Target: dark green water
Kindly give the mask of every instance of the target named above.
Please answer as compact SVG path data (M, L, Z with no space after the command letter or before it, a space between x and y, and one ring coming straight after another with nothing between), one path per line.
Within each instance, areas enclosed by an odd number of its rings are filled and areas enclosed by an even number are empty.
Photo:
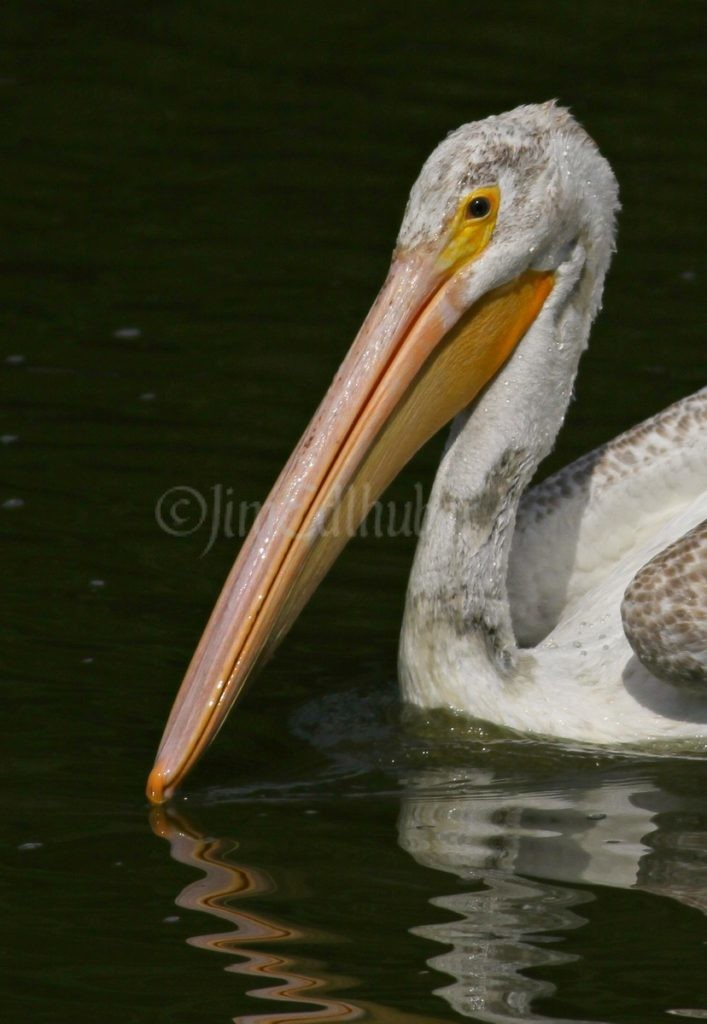
M578 754L534 743L461 735L442 720L411 732L400 725L395 696L395 644L414 539L356 539L166 817L149 815L142 789L173 693L238 544L221 529L208 552L214 491L236 504L262 499L329 380L383 278L409 186L432 145L459 122L556 95L584 121L618 172L624 207L617 257L567 426L551 462L562 463L703 383L702 131L701 4L650 3L358 4L27 2L3 6L0 75L3 117L2 380L3 696L3 1020L199 1023L364 1019L389 1022L541 1019L641 1024L707 1015L705 962L707 891L707 761ZM154 515L162 494L182 486L206 496L203 525L180 537L161 529ZM395 483L394 496L406 501L433 473L440 442L433 442Z

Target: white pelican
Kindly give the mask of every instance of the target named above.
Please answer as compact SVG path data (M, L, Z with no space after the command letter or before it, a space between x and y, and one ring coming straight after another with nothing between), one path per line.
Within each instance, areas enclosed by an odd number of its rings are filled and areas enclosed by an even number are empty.
M160 803L179 784L216 733L247 679L271 653L379 494L418 448L451 418L455 422L432 490L409 586L399 654L403 699L418 705L448 707L519 730L598 743L644 743L707 737L706 559L707 389L700 391L562 471L524 496L524 491L562 424L614 246L617 185L610 166L569 112L549 103L527 106L458 128L431 153L411 191L388 277L330 389L287 463L237 558L178 693L148 784L149 798Z

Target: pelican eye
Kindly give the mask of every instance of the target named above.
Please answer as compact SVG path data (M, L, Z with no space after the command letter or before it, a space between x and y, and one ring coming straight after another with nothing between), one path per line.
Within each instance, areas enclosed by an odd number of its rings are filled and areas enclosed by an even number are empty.
M491 201L485 196L476 196L470 200L466 208L466 218L478 220L482 219L490 213L491 209Z
M460 199L447 230L447 241L439 257L442 266L449 268L461 262L476 258L486 247L492 236L500 207L501 194L498 184L476 189Z

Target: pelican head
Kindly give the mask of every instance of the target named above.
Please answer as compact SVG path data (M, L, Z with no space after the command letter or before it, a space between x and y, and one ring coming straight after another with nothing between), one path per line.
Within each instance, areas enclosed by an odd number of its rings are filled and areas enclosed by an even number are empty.
M588 135L567 110L551 103L521 106L512 111L461 126L438 145L426 161L410 193L397 242L396 255L424 251L460 262L456 269L467 286L467 307L483 294L530 269L556 270L565 262L578 240L597 263L596 274L605 274L613 248L619 189L613 171ZM491 201L491 208L482 233L478 228L477 212L486 208L473 203L478 195Z
M530 335L547 350L542 374L562 390L564 407L600 296L613 245L618 188L609 165L569 112L551 103L526 106L461 127L446 138L429 157L411 191L387 279L323 401L287 463L242 548L195 653L171 713L148 784L149 800L160 803L176 788L215 735L247 680L274 649L380 493L426 440L471 404Z

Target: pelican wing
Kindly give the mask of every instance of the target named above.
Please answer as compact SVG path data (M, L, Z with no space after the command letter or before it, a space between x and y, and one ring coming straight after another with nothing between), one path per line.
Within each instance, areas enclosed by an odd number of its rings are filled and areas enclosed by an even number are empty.
M690 553L697 554L694 537L683 549L678 546L687 522L689 530L707 516L707 387L680 401L576 461L528 491L520 502L509 565L508 586L514 626L519 643L528 646L539 642L622 562L627 567L626 586L655 557L656 567L649 576L654 586L656 575ZM663 549L676 550L664 563L660 561ZM703 580L701 600L703 611L707 601Z
M707 521L706 519L649 561L635 576L627 589L621 609L625 633L639 660L657 677L682 688L704 693L707 682Z

